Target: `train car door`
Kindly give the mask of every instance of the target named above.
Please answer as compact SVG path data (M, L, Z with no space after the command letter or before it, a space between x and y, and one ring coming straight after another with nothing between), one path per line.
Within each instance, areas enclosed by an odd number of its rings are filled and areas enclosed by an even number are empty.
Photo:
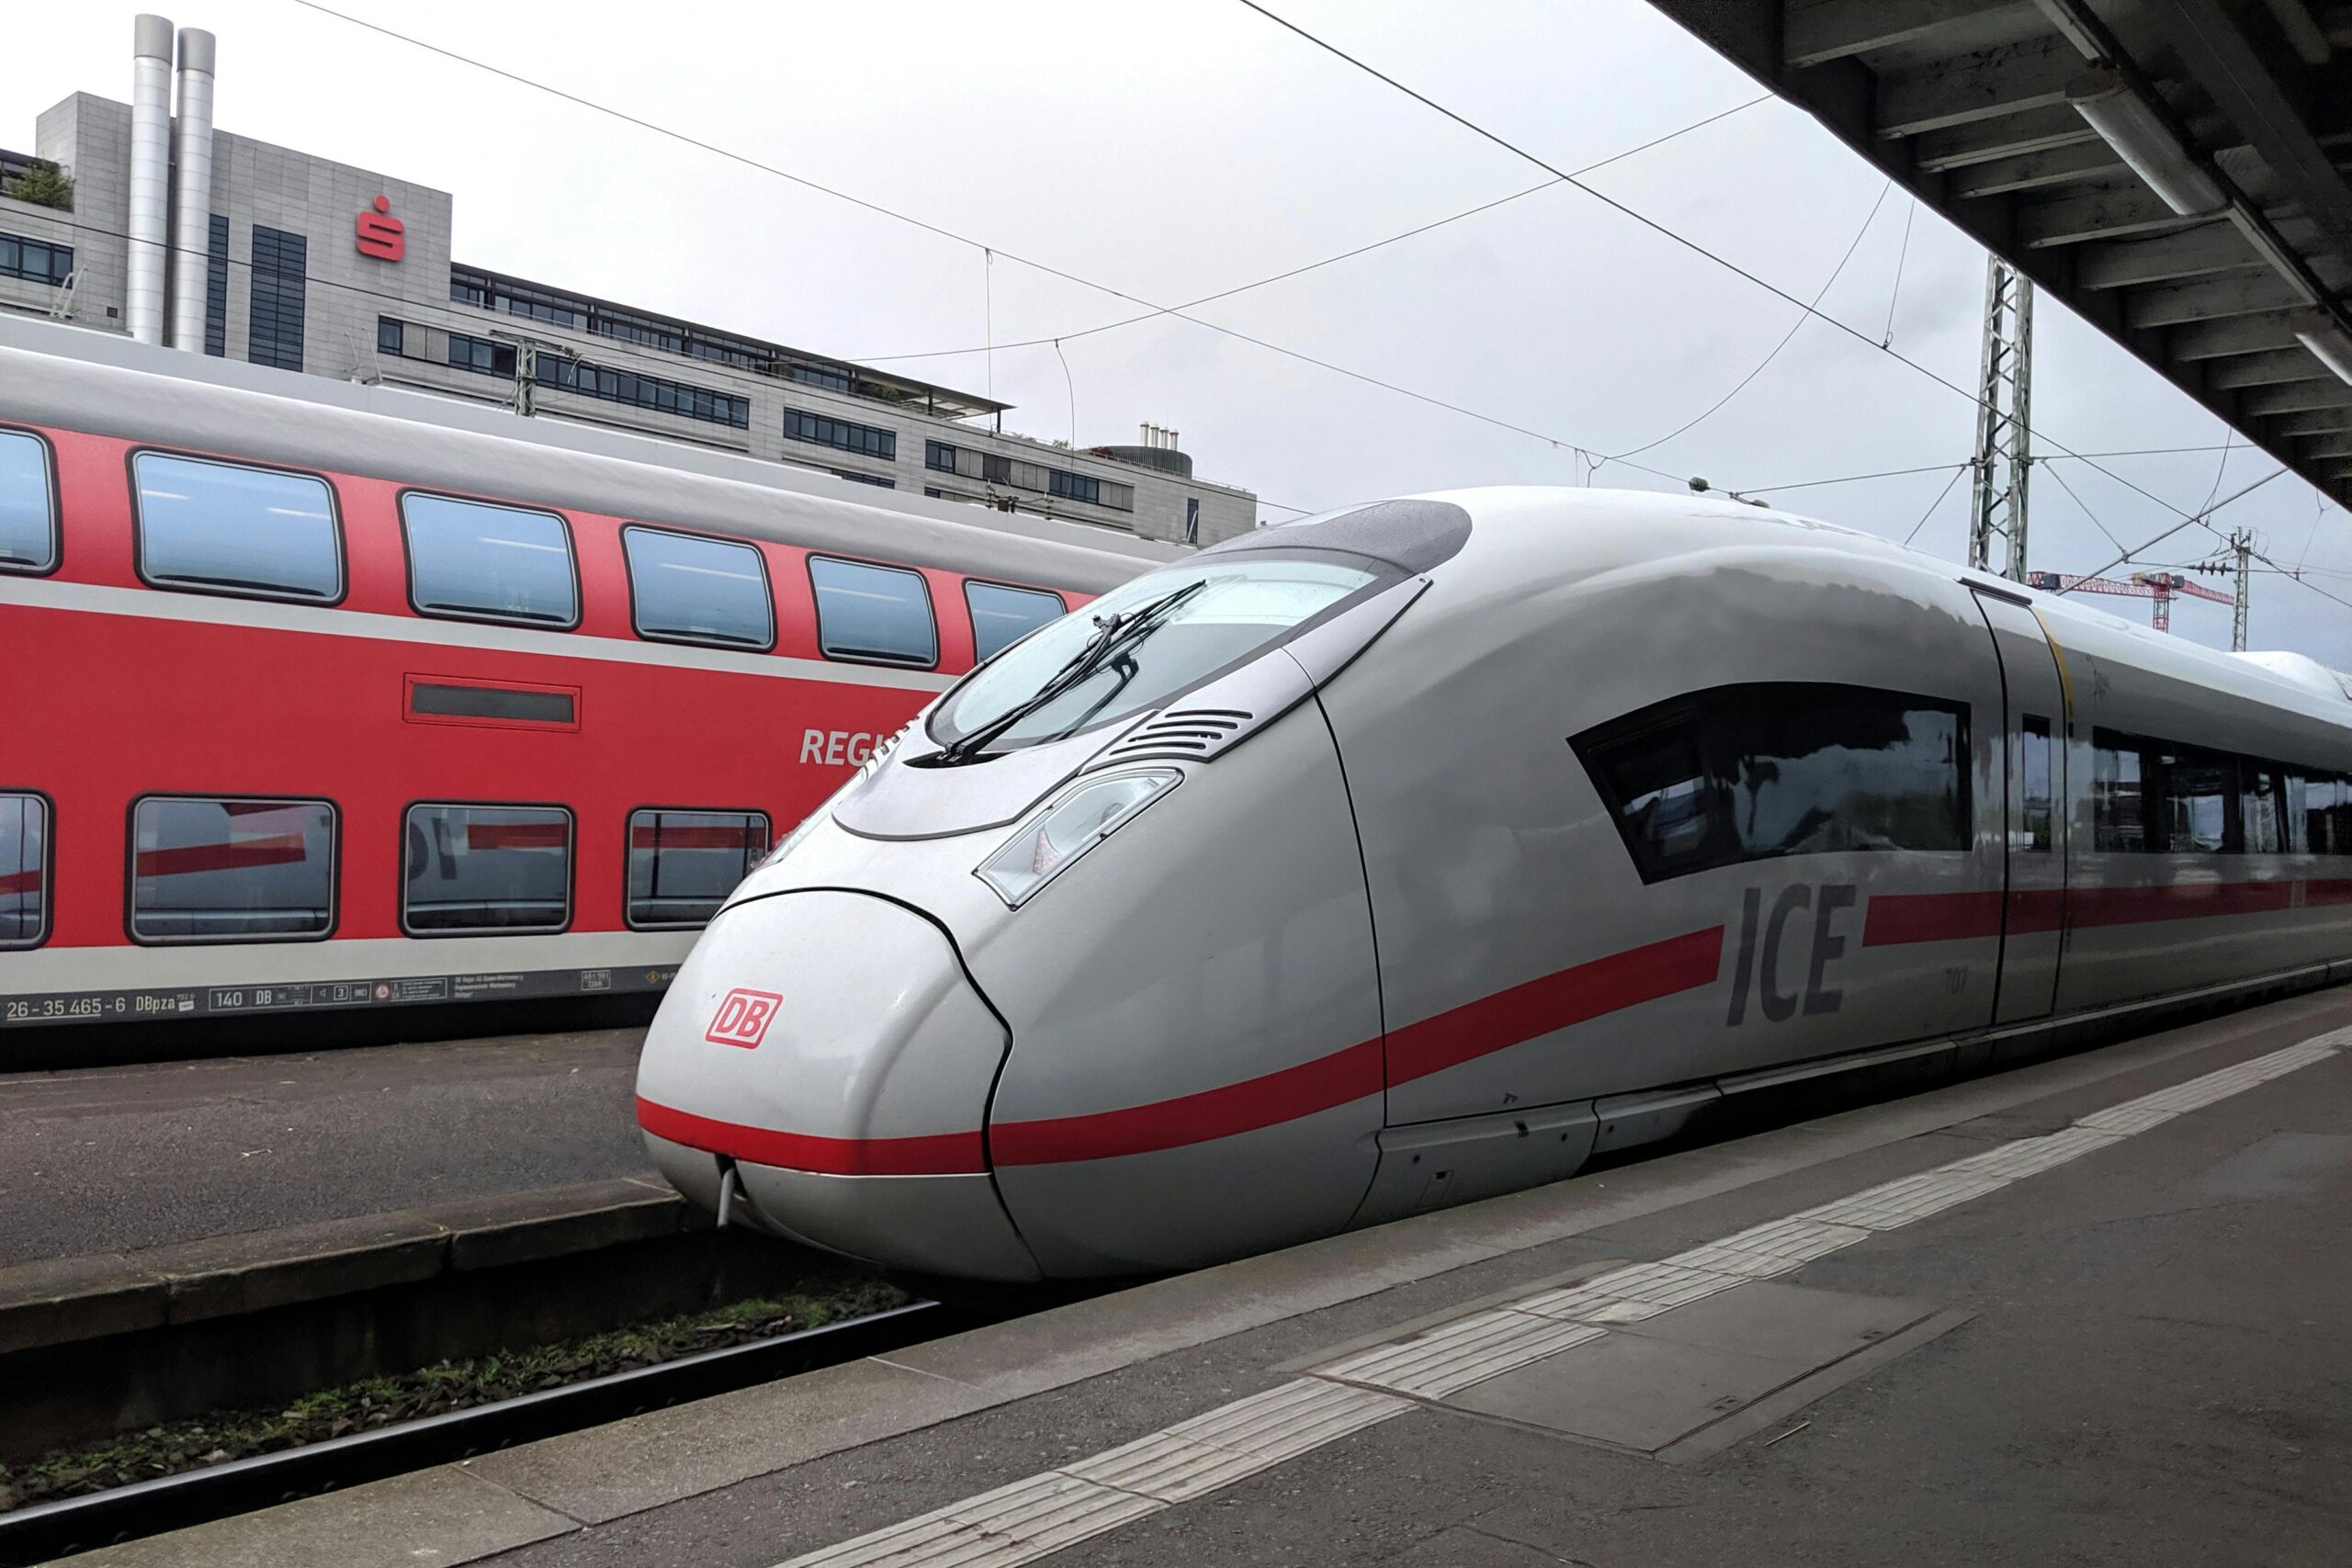
M2064 938L2067 795L2064 776L2068 701L2062 655L2055 649L2030 603L1979 587L1975 596L1993 637L2002 671L2005 696L2003 826L2006 842L2006 876L1996 1023L2043 1018L2052 1010Z

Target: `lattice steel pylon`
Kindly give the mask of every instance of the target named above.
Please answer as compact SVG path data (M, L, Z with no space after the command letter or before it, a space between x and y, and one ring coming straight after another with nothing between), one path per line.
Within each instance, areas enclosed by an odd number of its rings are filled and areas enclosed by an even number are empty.
M2031 456L2030 446L2032 283L1996 255L1988 258L1982 361L1978 392L1980 401L1968 558L1971 567L2022 582L2027 579L2028 485ZM2000 565L1995 566L1995 539L2002 541Z

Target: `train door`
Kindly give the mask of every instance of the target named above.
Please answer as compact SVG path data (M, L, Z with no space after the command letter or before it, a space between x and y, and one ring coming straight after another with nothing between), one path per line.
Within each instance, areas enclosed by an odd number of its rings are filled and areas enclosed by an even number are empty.
M1979 589L1976 599L1990 628L2000 662L2005 694L2002 821L2007 850L2003 930L1996 1023L2046 1017L2052 1010L2064 935L2067 811L2064 772L2067 695L2062 660L2030 604Z

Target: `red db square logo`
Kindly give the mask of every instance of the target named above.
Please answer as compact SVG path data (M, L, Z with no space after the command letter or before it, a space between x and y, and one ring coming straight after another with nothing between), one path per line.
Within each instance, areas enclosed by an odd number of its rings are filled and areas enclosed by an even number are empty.
M783 1000L779 995L736 987L724 997L705 1036L708 1042L749 1049L757 1047Z

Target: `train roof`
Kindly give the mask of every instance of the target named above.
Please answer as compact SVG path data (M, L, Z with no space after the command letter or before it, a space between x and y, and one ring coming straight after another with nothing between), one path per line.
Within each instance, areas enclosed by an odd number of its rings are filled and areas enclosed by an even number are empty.
M382 386L359 385L153 345L80 327L0 315L0 421L50 426L254 460L355 474L495 498L724 531L819 549L1097 593L1187 550L1083 524L1007 513L893 491L878 505L875 488L749 457L549 417L521 421L501 407Z
M2283 651L2225 652L2152 629L2070 596L2046 592L1970 569L1856 528L1774 509L1695 494L1558 487L1491 487L1431 492L1419 499L1453 502L1470 513L1475 550L1478 519L1548 513L1591 542L1589 570L1595 576L1634 559L1666 559L1681 553L1724 547L1728 532L1758 546L1831 551L1932 575L2029 604L2040 614L2061 649L2113 658L2120 641L2129 645L2132 660L2170 676L2235 696L2319 717L2337 726L2352 725L2352 678L2301 653ZM1270 541L1283 530L1358 511L1351 507L1274 526L1256 537ZM1573 547L1550 564L1577 571Z

